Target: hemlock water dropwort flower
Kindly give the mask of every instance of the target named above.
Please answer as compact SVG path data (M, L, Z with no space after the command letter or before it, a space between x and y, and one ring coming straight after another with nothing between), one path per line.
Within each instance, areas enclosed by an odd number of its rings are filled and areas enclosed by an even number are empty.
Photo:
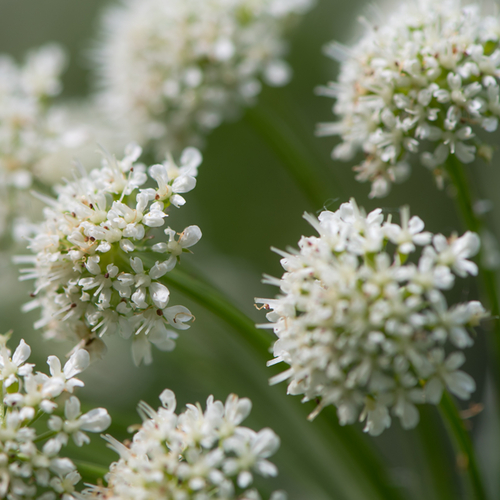
M110 436L105 436L109 446L120 455L120 459L112 464L106 478L107 486L94 486L83 492L83 498L94 497L105 499L133 500L138 498L159 499L204 499L211 498L260 500L260 495L251 487L254 474L266 477L277 476L277 467L267 459L278 450L280 439L269 427L256 432L240 425L251 411L251 400L231 394L224 404L209 396L204 412L199 403L195 405L189 404L185 412L175 415L176 401L173 391L166 390L159 396L163 406L156 411L143 401L139 405L138 410L143 420L142 424L129 445L122 444ZM276 492L271 495L271 500L287 500L284 492Z
M107 11L103 21L101 42L95 51L95 60L99 73L102 103L119 122L130 127L129 133L143 145L152 143L161 156L167 150L176 152L188 145L202 145L204 136L222 122L239 114L241 107L252 103L261 90L261 79L272 86L282 86L290 80L291 70L283 58L288 50L283 31L297 15L306 12L314 0L169 0L122 0L121 4Z
M170 290L159 280L173 269L183 253L199 241L202 231L196 226L189 226L179 235L168 226L163 232L167 241L161 241L162 229L166 224L167 210L170 205L181 207L186 202L182 195L192 190L196 184L197 169L202 159L198 150L190 148L183 151L178 167L170 156L164 163L147 167L137 161L142 151L138 145L130 145L123 160L119 161L104 152L102 167L87 174L82 170L81 177L56 188L58 195L56 199L46 198L45 221L39 225L28 246L35 255L17 257L17 262L32 264L32 268L21 269L21 279L36 279L34 298L24 309L41 308L41 318L35 324L35 328L43 328L47 338L80 338L80 346L96 351L103 347L100 337L118 332L124 338L133 337L132 353L135 364L152 362L150 342L163 350L171 350L175 347L176 331L187 329L193 317L187 307L169 304Z
M480 131L493 132L497 130L500 113L499 95L500 59L500 17L484 15L480 4L465 5L459 0L448 0L437 2L430 0L417 0L398 4L396 11L379 23L367 25L367 31L358 43L351 48L332 43L326 50L327 54L340 62L339 81L317 89L319 93L336 99L334 111L339 121L321 124L318 129L318 135L339 135L342 141L333 151L333 158L348 161L361 149L367 157L355 169L359 182L371 182L371 197L385 197L393 183L405 180L415 157L435 174L438 185L443 185L444 165L449 155L454 155L461 163L470 164L478 154L488 161L493 151L491 145L482 143L476 135Z
M305 401L318 399L318 405L309 418L314 418L326 405L336 405L339 420L342 425L354 423L357 419L365 422L365 431L375 436L391 425L391 412L407 430L419 422L418 403L438 404L445 389L462 399L467 399L475 389L475 381L458 368L466 361L462 350L474 343L470 332L487 314L478 301L448 306L444 293L454 286L455 276L477 275L478 267L470 259L478 252L480 243L476 233L467 232L461 237L454 235L449 238L424 231L424 222L416 216L410 217L408 207L401 208L401 224L394 223L390 216L385 220L380 208L366 215L352 199L335 212L323 211L318 218L306 214L305 218L320 234L316 237L301 237L298 251L280 252L285 273L281 279L267 277L265 281L280 287L281 294L275 299L255 299L271 311L267 315L270 324L260 326L273 329L278 339L274 345L274 358L268 365L285 362L290 368L271 379L271 384L289 380L288 393L294 395L302 394Z
M75 377L89 365L89 353L84 350L76 350L63 367L56 356L49 356L50 375L34 371L34 365L27 362L32 349L22 340L12 356L7 344L10 335L0 335L0 374L3 404L0 422L0 498L54 500L61 498L68 500L75 500L75 487L81 478L74 463L68 458L61 455L61 450L71 439L78 447L90 441L87 432L99 433L107 429L112 421L104 408L98 408L82 414L79 400L73 394L74 388L84 386L83 382ZM40 422L46 421L47 434L40 432ZM69 399L65 397L69 393Z
M65 65L66 59L63 49L55 44L48 44L28 53L23 65L19 65L6 55L0 55L0 236L10 230L11 220L20 213L26 215L24 199L20 194L27 191L34 182L44 183L43 158L60 150L73 148L82 143L84 139L82 130L76 127L68 127L67 118L64 110L53 105L52 101L62 90L60 78Z

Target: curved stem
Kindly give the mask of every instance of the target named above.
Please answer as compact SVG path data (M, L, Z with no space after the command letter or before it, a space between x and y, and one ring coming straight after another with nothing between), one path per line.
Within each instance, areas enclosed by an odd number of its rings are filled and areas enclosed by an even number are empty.
M107 468L88 462L80 460L72 460L77 467L78 471L90 477L97 479L102 479L109 471Z
M161 278L167 286L171 285L184 294L204 307L223 320L240 333L256 352L268 356L272 339L270 335L263 331L256 329L254 322L237 308L220 292L216 288L176 267L175 269L165 275Z
M418 440L418 444L422 451L422 458L425 462L422 465L428 470L428 480L433 494L432 498L438 500L456 500L459 492L459 490L454 472L450 464L450 455L446 441L447 437L440 425L440 417L435 408L428 405L421 405L419 409L420 413L420 420L418 425L415 429L415 433Z
M245 116L246 120L275 153L315 210L321 209L333 194L327 188L316 167L314 167L315 161L311 159L307 149L298 136L281 117L259 104L254 107L248 109Z
M467 177L462 164L454 155L450 155L446 163L447 172L456 190L456 201L465 225L469 230L480 234L485 225L482 220L478 218L473 209L473 198L470 187L471 183ZM490 336L490 341L493 345L493 351L496 355L496 362L491 364L496 380L497 390L500 391L500 370L497 365L500 361L500 304L497 279L495 272L484 268L483 261L483 251L482 247L479 254L479 272L484 290L491 312L493 324L493 335Z
M354 477L358 477L357 482L362 483L361 477L367 481L366 492L367 498L377 498L387 500L394 500L401 499L400 493L391 485L384 468L368 445L356 436L354 430L341 428L336 421L336 417L332 415L327 424L326 418L319 419L315 432L321 429L320 438L324 441L326 435L330 443L334 443L337 453L342 455L342 460L349 463L345 473L351 473ZM176 268L161 278L162 283L177 289L220 318L237 331L249 346L266 362L269 357L271 337L255 327L253 321L232 304L221 292L212 286L178 268ZM296 407L292 398L285 397L286 403L277 400L269 401L271 411L281 413L286 421L295 426L292 432L305 436L315 429L300 428L302 421L297 419L289 413ZM345 492L347 498L361 498L350 492ZM304 418L303 425L308 425Z
M33 443L37 443L55 436L58 434L58 431L45 431L47 432L43 433L35 438L34 440L33 438Z
M444 420L458 453L457 454L457 462L460 468L467 473L472 491L474 500L487 500L487 495L482 480L476 459L471 439L463 424L456 406L452 398L447 391L445 392L439 406L440 412Z

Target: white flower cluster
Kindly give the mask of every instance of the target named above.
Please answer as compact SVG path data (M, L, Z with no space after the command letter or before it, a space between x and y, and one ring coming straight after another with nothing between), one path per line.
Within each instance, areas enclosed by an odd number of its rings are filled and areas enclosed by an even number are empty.
M497 129L500 113L499 88L500 66L500 17L482 15L480 5L461 6L461 0L420 0L403 3L381 24L371 26L355 47L346 48L334 43L328 49L329 55L341 62L339 81L318 89L319 93L337 99L333 112L341 118L338 122L321 124L318 130L318 135L339 135L343 141L333 150L333 158L350 161L358 150L362 150L367 157L355 169L359 181L372 183L371 197L386 196L393 182L404 181L409 173L409 159L420 151L420 162L435 173L439 185L443 184L443 166L450 154L455 156L463 163L470 163L475 159L476 153L488 160L494 152L489 145L481 143L474 133L481 129L491 133Z
M187 405L187 409L179 415L175 414L176 401L174 393L167 389L159 396L163 406L156 411L144 402L139 403L139 412L144 421L129 447L109 436L105 436L110 445L120 456L120 460L112 465L106 477L107 487L93 487L85 492L90 496L105 499L134 500L138 498L157 499L183 499L206 500L210 498L224 499L259 500L260 496L255 489L248 489L253 481L253 472L265 477L277 475L277 467L267 460L278 449L280 441L277 435L267 427L257 432L239 425L251 411L251 400L231 394L224 404L210 396L207 400L205 413L199 404ZM286 495L280 491L271 496L271 500L286 500Z
M299 243L300 251L280 252L285 273L281 279L268 278L268 282L280 287L282 294L275 299L255 299L273 311L266 316L271 323L260 326L273 329L278 338L274 346L274 358L269 365L285 361L291 368L271 379L272 383L289 380L288 394L304 394L304 401L320 399L311 419L328 404L336 405L341 425L366 420L365 431L376 436L391 424L390 409L405 429L418 424L419 416L415 403L438 404L445 388L460 398L467 399L475 389L474 379L459 369L466 359L460 350L472 345L473 341L467 330L477 325L487 314L479 302L473 301L449 307L443 293L453 287L456 276L477 275L477 265L468 259L477 253L480 245L478 236L471 232L449 238L423 231L425 223L416 216L410 218L407 206L401 210L401 226L393 223L390 217L385 221L380 208L366 215L352 200L335 212L323 211L318 219L306 214L307 219L318 232L320 237L303 237ZM424 246L417 261L416 246ZM447 345L456 350L446 356Z
M161 154L166 150L177 151L189 144L202 145L204 136L226 119L238 114L241 107L252 102L261 89L260 76L270 85L279 86L288 82L292 71L282 58L286 54L287 45L283 37L284 30L294 16L304 12L313 4L312 0L181 0L123 0L121 6L111 9L104 18L101 43L95 56L100 73L103 103L118 120L131 128L130 134L144 144L150 141Z
M188 309L182 306L167 307L170 295L168 288L160 282L162 277L174 268L181 255L200 240L202 231L196 226L189 226L179 235L169 227L164 230L167 240L153 243L167 217L166 209L171 205L179 207L186 203L181 194L191 191L196 185L197 169L202 159L198 150L189 147L182 153L179 168L170 156L164 163L149 167L137 162L141 152L140 146L130 145L123 160L119 161L105 153L101 168L92 170L89 174L82 173L82 177L57 188L58 199L46 199L45 219L30 242L29 247L35 255L16 258L19 263L32 263L34 267L21 270L23 279L37 279L33 301L26 305L26 311L39 306L42 310L42 318L35 324L35 328L44 328L48 337L66 338L75 334L82 339L81 346L86 348L103 346L95 337L118 332L125 338L135 335L132 350L135 364L152 362L150 341L163 350L173 350L177 333L168 327L184 330L190 327L187 322L193 318ZM139 188L148 182L152 187Z
M5 232L13 213L16 214L16 205L18 192L30 188L34 179L40 180L38 169L42 160L48 155L61 149L71 147L82 140L81 134L76 130L67 130L64 111L51 106L51 99L62 91L60 76L65 64L65 56L63 51L58 45L50 44L28 53L24 65L19 66L8 56L0 55L0 193L1 200L0 215L0 234Z
M49 356L50 376L40 372L33 372L34 365L26 362L31 352L30 347L22 340L12 356L6 344L10 335L1 335L0 340L0 371L2 406L0 424L0 497L12 500L30 499L51 500L61 499L74 500L75 485L80 481L81 477L72 461L68 458L59 456L61 448L67 444L70 436L78 447L91 441L85 432L101 432L109 427L111 420L106 410L102 408L94 409L82 415L79 400L73 395L66 399L63 418L54 414L59 408L58 399L62 394L73 393L74 388L84 386L83 382L74 377L89 365L89 354L84 350L76 350L63 367L56 356ZM39 420L51 414L46 423L48 428L47 433L39 434Z

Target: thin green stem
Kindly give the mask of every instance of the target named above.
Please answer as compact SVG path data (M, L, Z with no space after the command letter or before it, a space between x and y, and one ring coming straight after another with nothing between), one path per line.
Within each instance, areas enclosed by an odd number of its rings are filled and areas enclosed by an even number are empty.
M484 487L476 459L472 442L460 416L457 408L452 398L447 391L445 392L439 406L440 412L451 436L457 451L457 462L460 468L467 474L472 492L473 497L467 497L476 500L485 500L488 498Z
M275 153L315 210L321 209L333 195L327 188L315 165L315 161L311 159L307 149L299 137L281 117L261 105L248 109L245 116L246 120Z
M421 405L419 409L420 413L420 421L414 432L418 440L418 444L422 450L422 456L426 470L427 470L431 489L433 494L432 498L440 500L456 500L458 495L458 490L456 478L450 465L450 455L449 450L446 445L446 434L442 432L441 426L439 424L439 416L432 405Z
M33 441L33 443L37 443L55 436L58 434L58 431L48 431L44 433L43 433L35 438Z
M3 381L0 381L0 399L1 397L0 404L0 425L3 425L4 421L5 414L4 399L4 386Z
M271 338L269 334L261 330L256 329L254 322L237 308L220 292L212 286L201 280L185 272L177 267L162 278L166 285L171 285L193 300L197 302L223 320L240 333L256 352L263 353L268 357L271 343Z
M73 461L77 467L78 471L88 476L91 476L95 478L103 478L109 471L107 468L88 462L80 460L73 460Z
M467 176L461 163L454 155L450 155L447 161L447 173L456 190L456 202L464 223L469 230L480 234L484 227L484 223L475 213L473 207L473 196L471 190L471 183ZM497 385L497 390L500 390L500 370L497 365L500 361L500 304L497 279L495 272L484 267L483 262L483 249L481 249L479 256L479 272L481 280L491 313L493 324L493 335L490 335L490 341L493 345L493 350L496 356L496 359L492 366Z
M178 268L161 277L164 284L175 288L221 319L237 331L254 352L264 360L268 360L271 341L270 336L255 327L254 322L233 305L221 292L212 286ZM317 429L321 431L321 435L330 435L330 442L335 443L336 451L342 454L344 460L353 466L346 468L352 475L360 474L369 484L367 494L374 498L389 500L401 499L400 493L392 486L383 466L368 445L356 436L352 428L347 431L339 426L334 415L330 416L327 429L325 425L326 418L318 418ZM294 431L299 435L306 435L306 429L301 429L295 422L301 422L289 414L295 400L286 397L287 403L270 400L269 403L272 407L272 411L283 415L284 419L297 427ZM346 498L355 498L348 493ZM308 425L304 419L303 426Z

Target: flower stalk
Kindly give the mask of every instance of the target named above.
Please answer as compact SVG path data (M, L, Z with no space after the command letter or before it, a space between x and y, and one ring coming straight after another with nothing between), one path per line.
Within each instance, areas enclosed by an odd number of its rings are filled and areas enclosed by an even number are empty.
M473 496L468 498L472 498L475 500L487 500L487 495L478 466L472 442L468 433L465 428L461 419L457 408L450 394L445 392L439 406L440 412L449 432L450 437L454 444L457 451L457 465L467 474Z
M484 223L475 213L473 207L473 195L470 188L471 184L461 163L455 156L449 155L446 165L446 170L451 181L456 191L455 201L459 212L465 226L470 230L480 234L484 227ZM478 260L479 273L484 293L487 299L491 312L491 320L493 324L492 333L489 337L490 344L493 344L493 351L496 357L496 363L492 363L492 369L495 378L498 392L500 389L500 371L495 364L500 360L500 306L496 273L492 270L484 268L483 260L484 248L480 248Z
M324 181L315 167L309 157L308 148L304 145L302 140L280 116L261 105L248 109L245 116L247 121L257 133L267 144L281 161L290 176L295 182L310 204L316 210L321 209L332 195Z

